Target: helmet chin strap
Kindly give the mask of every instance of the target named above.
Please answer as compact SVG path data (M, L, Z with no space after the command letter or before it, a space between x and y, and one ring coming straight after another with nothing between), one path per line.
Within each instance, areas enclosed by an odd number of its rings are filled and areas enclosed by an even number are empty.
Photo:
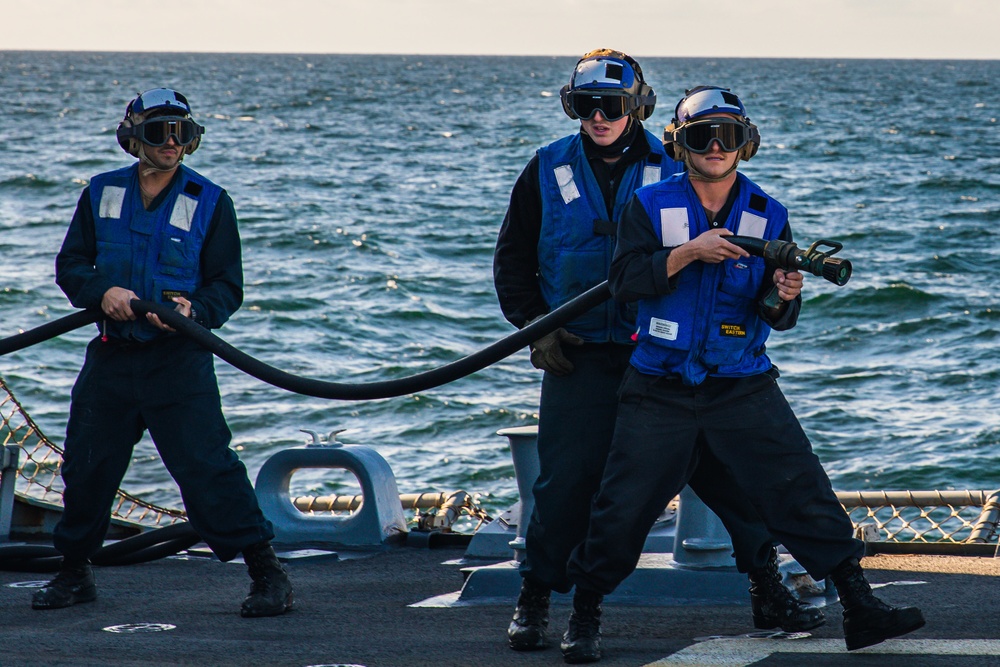
M697 180L711 183L723 181L736 169L740 159L738 153L736 159L731 167L723 174L717 177L710 177L699 171L694 165L689 151L684 150L684 162L687 168L690 180Z
M144 177L156 172L164 173L172 171L181 164L186 153L182 148L180 158L175 166L170 168L162 168L157 166L149 159L144 150L145 146L143 143L139 142L138 158L143 166L141 173Z

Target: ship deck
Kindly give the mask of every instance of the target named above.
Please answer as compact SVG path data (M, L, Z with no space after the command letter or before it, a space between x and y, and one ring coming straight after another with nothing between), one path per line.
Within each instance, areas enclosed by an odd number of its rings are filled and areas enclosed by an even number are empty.
M0 571L0 666L11 667L43 665L80 667L185 665L348 666L378 667L563 665L558 647L531 653L515 653L506 646L505 633L515 598L488 603L434 607L411 605L459 591L462 586L462 548L401 547L366 557L293 559L287 564L296 592L296 609L278 618L242 619L237 611L250 583L243 565L206 558L169 558L138 565L96 568L98 601L59 610L32 611L28 582L46 580L50 575ZM888 602L920 606L928 625L905 637L848 654L843 646L839 602L827 606L828 623L805 637L754 638L748 603L725 605L637 606L606 602L603 622L605 666L759 665L772 666L872 665L917 667L946 664L956 667L1000 665L1000 558L878 555L866 558L863 563L873 584L890 583L877 591ZM570 610L565 597L553 602L552 635L560 635ZM113 627L160 631L111 632Z

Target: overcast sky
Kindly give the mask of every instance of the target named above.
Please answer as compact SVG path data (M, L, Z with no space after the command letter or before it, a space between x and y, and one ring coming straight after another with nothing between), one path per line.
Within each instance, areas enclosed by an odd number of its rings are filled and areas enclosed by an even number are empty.
M579 55L596 47L611 47L639 56L985 59L1000 59L1000 0L699 0L690 2L661 0L167 0L161 3L129 0L0 0L3 23L0 44L2 50L49 50L445 54Z

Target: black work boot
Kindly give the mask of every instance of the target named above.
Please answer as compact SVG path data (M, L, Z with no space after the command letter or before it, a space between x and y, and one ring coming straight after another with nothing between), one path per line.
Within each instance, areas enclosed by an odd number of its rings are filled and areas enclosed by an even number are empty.
M771 629L778 627L787 632L801 632L821 626L825 623L825 616L822 610L795 597L783 583L778 564L777 551L772 547L768 562L763 568L751 571L748 575L751 583L750 592L754 627L760 629Z
M527 651L543 649L549 645L546 634L549 618L550 590L527 579L523 579L513 619L507 630L508 642L510 648L516 651Z
M838 591L843 608L843 623L846 644L849 651L877 644L887 639L899 636L921 628L925 623L921 611L915 607L898 608L887 604L873 595L872 590L857 559L851 558L838 565L830 575Z
M291 609L294 601L292 587L286 573L269 542L265 541L249 547L243 551L243 556L248 568L249 574L253 581L248 595L244 600L241 607L241 617L260 617L280 615Z
M64 557L57 576L42 588L35 592L32 599L32 608L41 610L63 608L78 603L95 601L97 596L94 575L89 561L67 561Z
M569 619L568 630L564 634L560 646L566 663L575 664L594 662L599 661L601 657L601 642L600 623L602 595L589 591L577 589L573 601L573 610Z

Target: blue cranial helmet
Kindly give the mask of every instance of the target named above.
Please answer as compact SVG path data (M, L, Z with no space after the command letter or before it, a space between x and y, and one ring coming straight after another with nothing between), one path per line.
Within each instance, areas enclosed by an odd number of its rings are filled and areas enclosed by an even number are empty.
M565 113L572 119L593 117L595 111L600 111L609 120L617 120L630 113L641 121L649 117L655 106L655 93L644 81L641 69L635 60L622 52L609 49L598 49L587 54L580 59L575 67L569 83L561 89L560 95Z
M728 89L712 86L700 86L686 92L685 96L679 101L676 107L673 122L678 125L702 116L715 113L729 113L737 115L743 120L749 122L746 109L739 97Z
M157 88L143 92L127 104L123 120L119 124L116 135L120 146L129 154L138 157L142 141L144 135L140 126L152 116L181 121L191 126L184 128L190 131L186 142L177 137L178 143L185 147L185 154L192 154L200 144L200 137L204 132L204 127L190 120L191 108L185 96L177 91L166 88Z
M703 151L695 147L687 147L686 134L688 130L693 133L695 129L704 130L701 126L709 121L696 122L702 117L721 114L730 114L737 117L738 121L728 121L742 126L737 134L739 159L748 160L756 154L760 144L760 135L758 129L749 119L745 106L739 97L729 89L716 86L699 86L685 92L684 97L676 104L673 121L664 130L663 140L665 151L675 160L686 161L687 150ZM724 128L720 124L720 136Z
M186 116L191 116L191 109L186 97L182 94L171 89L163 88L157 88L142 93L130 102L126 110L126 117L131 114L145 116L153 110L163 110L169 112L169 115Z

